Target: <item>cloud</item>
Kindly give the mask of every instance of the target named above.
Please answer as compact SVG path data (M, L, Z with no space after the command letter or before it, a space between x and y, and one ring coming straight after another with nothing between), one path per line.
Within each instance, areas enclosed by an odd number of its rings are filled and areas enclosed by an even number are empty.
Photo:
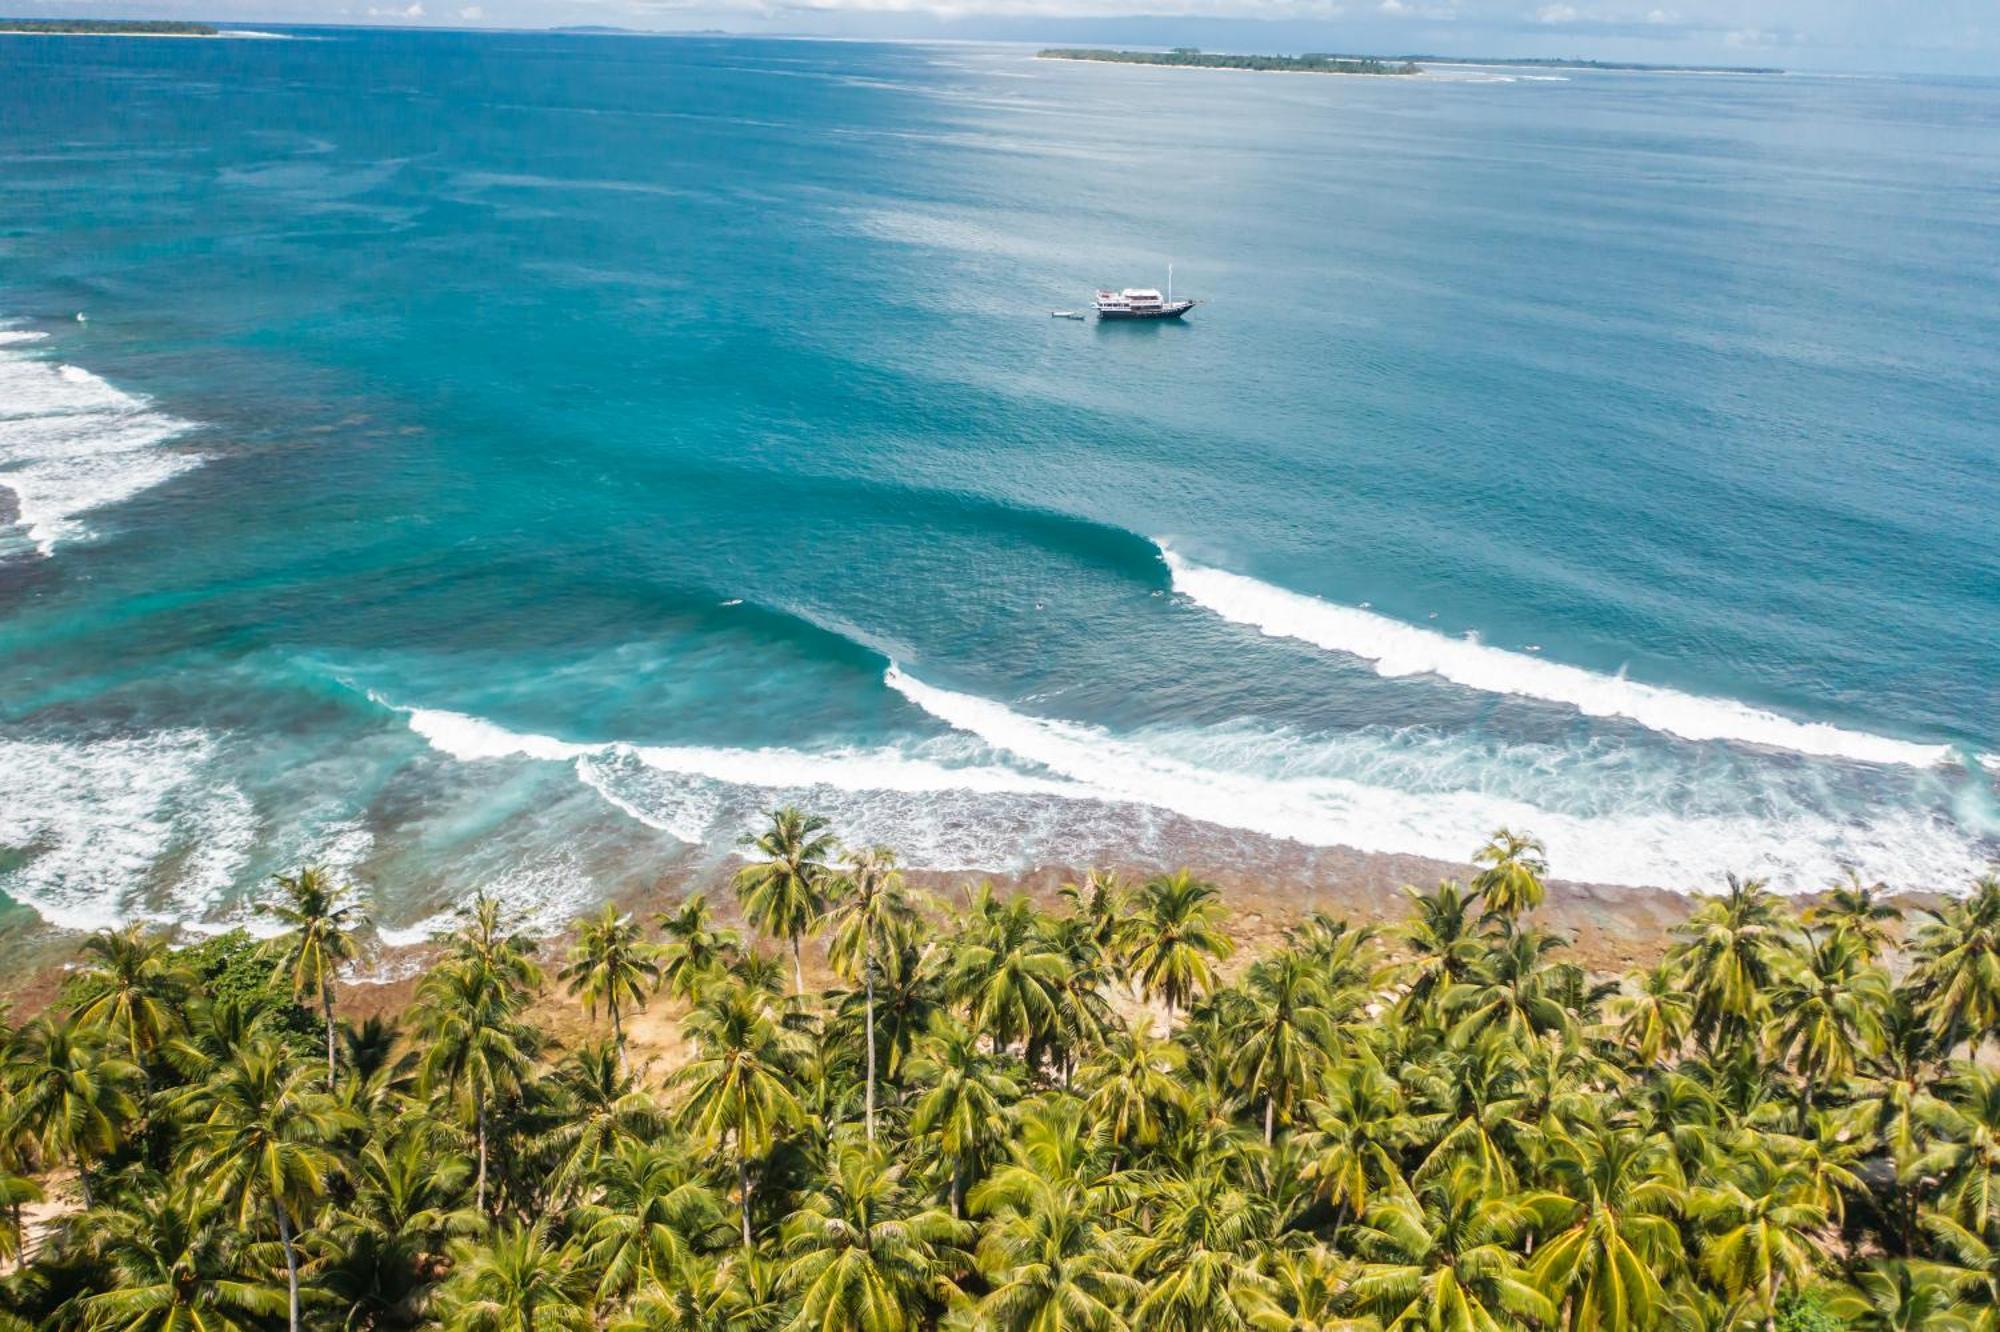
M381 8L370 6L365 13L370 17L419 19L425 16L424 6L420 3L413 3L404 8Z
M476 4L461 8L458 12L458 17L467 20L479 20L485 17L484 9Z
M1553 3L1542 6L1535 15L1537 21L1544 24L1559 24L1573 22L1579 18L1579 11L1571 5L1560 3Z

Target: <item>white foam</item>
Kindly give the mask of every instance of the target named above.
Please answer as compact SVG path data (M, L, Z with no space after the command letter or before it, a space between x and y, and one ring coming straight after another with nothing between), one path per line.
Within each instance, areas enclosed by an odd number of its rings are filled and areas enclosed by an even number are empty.
M13 494L18 524L38 554L49 556L59 542L89 535L79 515L126 500L200 464L200 457L160 447L190 429L191 424L154 411L145 400L119 390L85 368L47 361L11 350L42 339L41 333L0 329L0 486Z
M1517 795L1520 788L1551 788L1559 762L1527 762L1533 780L1489 783L1479 763L1464 763L1453 779L1467 784L1414 791L1329 772L1385 773L1383 737L1372 735L1326 738L1303 756L1292 741L1268 735L1246 750L1240 739L1212 732L1120 738L1093 726L1024 715L992 700L935 688L892 666L885 681L929 715L1074 782L1095 798L1146 805L1202 821L1314 846L1339 846L1460 861L1500 826L1530 829L1543 839L1561 876L1585 881L1696 890L1713 887L1727 871L1768 876L1781 887L1806 891L1834 879L1847 864L1902 886L1957 887L1978 871L1985 857L1967 834L1942 814L1900 808L1871 814L1866 822L1842 820L1793 800L1771 809L1768 791L1739 789L1724 811L1680 815L1666 811L1651 790L1640 790L1630 802L1606 805L1590 771L1573 772L1561 783L1590 813L1575 813Z
M1535 698L1571 706L1588 716L1625 718L1652 730L1696 741L1724 740L1869 763L1929 767L1951 759L1950 746L1918 744L1821 723L1801 722L1733 700L1703 697L1487 646L1473 638L1452 638L1361 609L1335 604L1191 561L1159 543L1176 592L1225 619L1256 628L1268 636L1294 639L1370 662L1385 677L1431 674L1476 690Z
M216 771L217 745L200 730L169 730L145 736L79 743L0 740L0 769L9 775L8 795L0 804L0 846L19 856L19 863L0 876L0 890L58 927L80 930L114 926L135 918L183 919L200 915L245 868L257 836L256 814L243 794ZM158 912L162 902L173 904L167 917Z

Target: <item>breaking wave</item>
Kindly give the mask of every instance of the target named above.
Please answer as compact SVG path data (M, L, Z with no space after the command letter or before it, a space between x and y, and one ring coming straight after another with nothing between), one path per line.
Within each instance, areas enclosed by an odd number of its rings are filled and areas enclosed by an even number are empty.
M1359 608L1336 604L1188 560L1161 543L1175 591L1226 620L1256 628L1267 636L1293 639L1370 662L1384 678L1429 674L1484 692L1521 696L1573 706L1586 716L1623 718L1655 731L1694 741L1722 740L1869 763L1929 767L1951 759L1950 746L1920 744L1819 723L1798 721L1733 700L1704 697L1494 648L1469 637L1456 639Z
M49 556L59 542L90 535L79 515L123 501L201 464L201 457L159 447L192 429L192 424L155 411L146 400L119 390L87 370L37 357L26 349L43 339L43 334L0 327L0 487L14 495L15 526L39 555Z

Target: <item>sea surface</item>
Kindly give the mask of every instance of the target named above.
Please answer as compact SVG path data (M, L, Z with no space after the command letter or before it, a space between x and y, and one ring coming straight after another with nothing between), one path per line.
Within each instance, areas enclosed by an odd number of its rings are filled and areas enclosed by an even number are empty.
M54 925L240 921L270 873L321 859L355 882L392 942L483 885L550 926L609 893L716 866L764 808L794 800L921 866L995 872L1053 863L1309 865L1330 846L1461 859L1502 823L1540 835L1559 877L1704 891L1735 871L1807 891L1850 869L1900 888L1964 886L2000 847L2000 83L1465 69L1414 79L1283 76L1051 63L1022 48L323 30L285 41L0 40L0 895ZM1164 285L1203 302L1185 324L1132 326L1050 319L1101 285Z

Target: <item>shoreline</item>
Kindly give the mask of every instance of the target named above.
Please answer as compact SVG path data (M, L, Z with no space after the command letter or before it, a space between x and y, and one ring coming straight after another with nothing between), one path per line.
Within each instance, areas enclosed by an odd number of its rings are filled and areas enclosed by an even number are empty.
M1210 73L1298 75L1395 81L1418 81L1430 76L1430 71L1421 67L1412 73L1389 70L1378 72L1354 70L1283 68L1261 69L1237 65L1212 65L1182 64L1137 60L1123 60L1086 56L1051 55L1039 52L1032 58L1057 63L1084 63L1150 69L1175 70Z

